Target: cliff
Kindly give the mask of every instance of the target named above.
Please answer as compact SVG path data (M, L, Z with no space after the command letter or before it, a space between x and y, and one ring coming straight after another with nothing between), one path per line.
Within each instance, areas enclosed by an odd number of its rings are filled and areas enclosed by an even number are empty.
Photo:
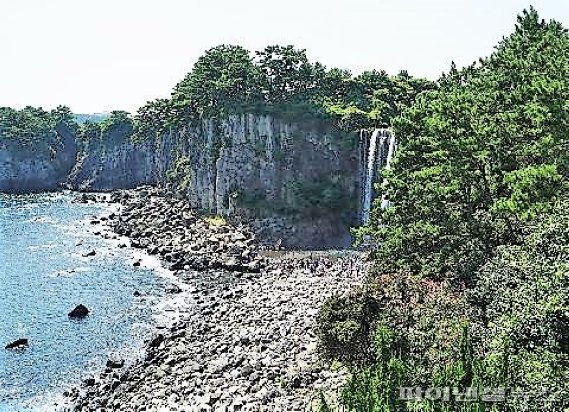
M131 138L131 130L119 126L107 133L103 133L86 141L81 141L75 164L70 172L65 184L67 188L83 191L107 191L117 189L128 189L147 184L158 184L159 180L156 173L156 165L160 160L155 151L155 145L151 141L141 142L134 142Z
M358 224L362 163L355 139L327 125L317 122L292 123L269 116L251 115L234 115L222 120L206 119L185 125L160 136L142 141L133 141L127 128L119 127L76 145L66 144L61 136L56 141L25 148L5 147L1 153L10 165L9 171L0 174L0 191L19 192L34 190L54 190L61 186L80 191L103 191L132 188L147 184L159 184L188 199L193 207L212 213L241 218L245 220L263 219L260 228L274 229L298 239L305 238L307 245L316 242L326 247L340 246L349 242L348 227ZM322 227L331 228L323 233Z
M75 162L77 147L75 138L70 129L63 124L58 124L53 135L35 139L31 142L16 138L0 138L0 192L9 193L25 193L58 190L66 180L69 173Z
M310 213L311 206L339 211L359 195L361 179L361 161L351 139L330 127L315 123L297 124L283 121L270 116L236 115L223 120L206 119L194 124L189 124L153 139L135 142L125 133L117 131L106 138L98 138L85 142L67 182L71 189L96 191L135 187L144 184L161 184L187 196L193 207L224 215L255 208L260 213L264 208L284 212L299 212L301 208Z
M265 208L285 213L314 212L315 208L339 212L347 206L359 191L360 174L356 151L349 147L350 141L332 128L318 124L294 124L267 116L240 115L218 122L211 119L203 121L197 126L190 125L174 135L167 136L160 142L162 147L161 154L170 153L169 162L162 162L158 175L165 184L174 185L186 193L191 203L196 207L224 215L252 209L262 212Z

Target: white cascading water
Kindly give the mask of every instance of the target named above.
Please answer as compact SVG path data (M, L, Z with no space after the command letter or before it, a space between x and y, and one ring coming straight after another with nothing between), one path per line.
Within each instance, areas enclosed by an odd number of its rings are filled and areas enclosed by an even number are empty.
M389 169L391 162L396 150L396 143L395 136L388 129L375 129L371 136L368 151L367 166L363 190L362 213L362 222L365 224L369 222L372 202L374 193L373 186L377 174L383 169ZM389 201L385 195L382 194L381 207L386 209L389 205ZM387 141L387 155L384 155L386 143Z
M396 149L396 141L395 136L393 133L389 133L389 145L388 152L384 168L385 170L389 170L390 168L393 157L395 155ZM386 195L382 193L381 209L385 209L389 206L390 202Z
M378 137L381 131L380 129L376 129L372 134L370 140L369 148L368 150L367 167L364 186L364 192L362 208L362 220L365 225L369 220L373 191L373 183L375 176L377 144Z

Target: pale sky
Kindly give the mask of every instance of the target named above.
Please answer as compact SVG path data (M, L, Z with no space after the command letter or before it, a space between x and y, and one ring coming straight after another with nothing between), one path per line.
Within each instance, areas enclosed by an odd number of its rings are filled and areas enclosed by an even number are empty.
M366 69L382 69L393 75L403 68L413 75L434 79L448 69L453 59L460 67L491 53L494 45L513 30L517 14L532 3L544 19L554 18L569 28L569 0L289 0L283 1L257 0L0 0L0 106L22 107L29 105L50 109L63 103L78 113L90 113L120 109L134 111L148 100L168 96L174 85L184 77L198 57L207 49L220 44L239 44L252 51L274 44L291 45L307 49L309 57L331 67L347 68L356 73Z

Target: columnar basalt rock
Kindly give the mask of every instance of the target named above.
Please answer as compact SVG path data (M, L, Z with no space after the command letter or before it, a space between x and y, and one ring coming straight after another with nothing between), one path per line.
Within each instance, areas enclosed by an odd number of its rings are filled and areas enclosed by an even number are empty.
M158 136L134 141L129 129L117 128L77 144L68 130L58 130L59 138L52 141L40 139L30 147L15 147L13 143L0 142L0 192L19 192L53 190L63 187L84 191L105 191L134 188L143 185L158 185L189 201L190 207L219 215L243 217L247 219L287 216L304 223L314 221L314 227L327 228L332 221L334 227L324 234L308 228L319 240L304 242L312 245L316 242L327 247L340 247L349 244L349 227L358 225L361 190L362 163L355 139L327 123L319 121L290 122L267 115L240 114L220 119L211 118L187 123ZM339 242L323 245L328 233L340 233ZM281 225L293 227L298 223L289 221Z
M193 207L224 215L229 215L248 204L242 199L254 199L266 209L292 207L292 190L300 185L320 183L337 185L347 198L359 198L361 166L357 151L346 146L346 137L329 125L315 122L300 124L288 122L268 116L242 114L230 116L225 119L206 119L185 125L155 138L134 142L127 136L112 136L106 139L95 139L86 143L68 180L69 187L84 190L128 189L145 184L160 184L185 195Z
M74 136L69 128L62 124L57 124L53 135L41 137L28 142L17 138L8 139L6 138L0 139L0 192L11 193L26 193L58 190L66 179L75 162L77 147Z

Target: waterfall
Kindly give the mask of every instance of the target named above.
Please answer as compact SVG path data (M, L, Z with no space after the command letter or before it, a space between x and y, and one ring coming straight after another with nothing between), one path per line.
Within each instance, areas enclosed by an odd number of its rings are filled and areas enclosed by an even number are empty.
M367 167L365 171L365 177L363 188L362 206L361 217L364 224L369 223L372 202L374 194L374 183L379 172L383 169L389 169L391 162L396 150L396 143L395 136L387 129L375 129L370 138L367 156ZM389 201L385 195L382 195L381 207L385 208L389 206Z
M391 165L392 159L395 153L396 149L396 141L395 136L393 133L389 133L389 144L387 157L385 163L384 169L389 170ZM389 206L390 202L386 195L382 193L381 209L385 209Z
M377 143L377 139L381 131L380 129L376 129L372 134L370 140L368 152L366 173L365 178L363 199L362 212L362 221L366 224L369 220L369 218L373 193L373 184L375 177Z

